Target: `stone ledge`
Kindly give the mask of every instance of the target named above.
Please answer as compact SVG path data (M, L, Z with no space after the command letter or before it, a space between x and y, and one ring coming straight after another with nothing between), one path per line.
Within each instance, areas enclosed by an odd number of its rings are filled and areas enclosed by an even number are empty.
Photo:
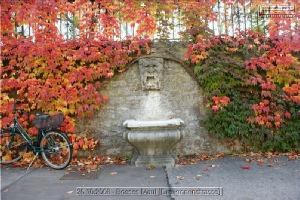
M127 120L123 123L123 127L125 127L129 129L149 128L172 128L182 126L184 123L184 121L178 118L173 118L175 119L162 120L144 121L138 121L133 119L129 120Z

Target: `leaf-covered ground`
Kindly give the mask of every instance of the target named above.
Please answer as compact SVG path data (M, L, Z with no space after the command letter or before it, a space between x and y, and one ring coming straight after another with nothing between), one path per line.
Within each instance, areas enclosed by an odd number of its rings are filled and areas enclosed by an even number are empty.
M231 155L221 154L209 155L207 154L195 155L179 156L178 165L192 165L201 162L207 163L212 160L221 159L225 157L233 156L237 156L243 159L249 163L257 162L258 165L262 166L266 164L267 166L272 167L274 163L278 162L278 157L285 156L290 160L294 160L300 157L300 151L294 151L286 153L271 152L261 153L252 153L254 152L239 154L235 154ZM124 157L100 156L96 156L92 157L81 158L77 157L74 157L70 164L66 169L67 170L71 169L73 170L75 169L82 172L89 173L96 170L101 165L109 166L114 164L121 165L126 165L130 160ZM30 152L24 155L22 160L14 163L10 165L1 165L1 167L6 168L10 167L17 168L26 169L29 165L34 157L34 153ZM46 167L47 166L42 158L37 158L33 163L31 167L36 168ZM210 168L219 167L217 166L211 165L203 169L205 171L210 171ZM156 167L152 165L146 168L148 171ZM242 168L245 169L250 169L247 165L243 165Z
M178 164L183 165L187 165L196 164L199 162L204 161L206 165L207 163L208 165L208 161L219 159L230 156L237 156L243 159L245 159L246 162L251 163L256 162L259 166L263 166L266 165L270 167L273 167L274 163L279 162L278 159L279 157L286 156L288 159L288 161L293 160L300 158L300 151L291 151L293 152L282 153L276 152L254 153L254 152L238 154L228 155L223 154L209 155L208 154L194 155L184 156L180 157L179 162ZM202 170L206 171L210 171L209 167L215 168L213 167L218 167L219 166L210 165ZM240 167L244 168L242 169L250 169L248 165L244 165Z

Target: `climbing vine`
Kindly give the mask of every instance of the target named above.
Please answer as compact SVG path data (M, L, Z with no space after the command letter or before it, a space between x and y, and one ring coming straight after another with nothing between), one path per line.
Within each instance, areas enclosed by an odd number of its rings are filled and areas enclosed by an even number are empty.
M76 120L92 116L110 98L101 94L102 80L112 77L116 72L123 72L126 65L144 52L149 53L149 45L156 34L165 39L172 28L174 17L171 13L178 13L176 20L183 28L180 32L181 39L187 41L187 53L184 59L194 67L207 97L207 106L211 108L207 127L213 133L221 137L241 137L247 148L250 144L272 150L287 150L298 147L299 141L299 123L300 85L299 70L300 33L295 19L270 18L265 26L269 28L265 34L250 30L238 30L235 38L225 35L213 36L213 32L208 28L209 22L216 21L217 14L212 10L216 3L222 3L228 7L242 2L235 0L208 0L204 1L178 0L151 0L147 1L131 0L118 1L114 0L45 0L9 0L1 2L1 92L0 98L1 128L12 121L12 110L15 99L21 99L26 111L33 114L29 117L22 115L20 119L24 126L28 127L31 134L35 134L37 130L31 127L30 121L34 119L34 113L41 112L53 113L59 111L64 113L65 119L62 129L74 137L76 142L82 140L74 136ZM245 8L251 10L266 2L262 0L254 1L243 1ZM134 29L133 33L122 37L120 31L122 23ZM57 27L58 20L66 20L69 24L66 28L67 35ZM18 29L26 25L32 34L26 36L19 33ZM299 17L298 9L294 14ZM83 147L80 142L78 147ZM290 3L298 2L294 0Z
M110 78L117 72L123 72L127 63L141 54L142 50L149 52L149 46L150 40L156 32L163 38L172 27L169 22L173 12L178 12L180 7L181 14L178 19L184 22L183 26L188 30L194 25L199 26L203 24L198 18L211 18L213 12L209 8L215 3L209 0L205 3L190 1L173 1L169 0L157 1L147 1L127 0L123 1L111 0L95 0L91 1L81 0L65 0L53 1L30 0L18 1L13 0L9 1L1 1L1 49L1 127L11 122L12 117L11 111L15 99L21 99L27 112L33 113L38 112L54 113L58 111L63 112L66 118L62 129L70 134L75 132L75 119L90 117L108 100L107 96L101 94L101 81L106 78ZM135 31L120 39L120 28L123 22ZM22 30L23 35L19 33L18 29L26 27L32 33L26 36ZM21 116L23 125L29 126L25 116ZM36 133L36 129L30 128L30 133ZM200 10L204 10L201 14L194 15ZM63 25L61 21L67 21L67 26ZM30 115L29 120L33 119L35 115Z
M300 125L299 112L300 108L299 93L296 89L300 80L300 63L297 57L292 55L299 51L299 46L294 46L283 38L277 39L266 38L261 34L249 31L247 37L243 36L236 38L226 36L222 37L212 37L207 45L199 36L199 43L195 43L191 48L190 60L195 64L195 70L198 75L199 81L203 86L207 101L207 106L212 109L208 113L208 118L205 122L206 126L210 132L222 138L239 138L243 142L245 149L260 149L268 151L282 150L287 151L299 148L299 142L300 138L299 129Z
M149 41L146 36L130 37L122 41L115 41L111 39L114 33L108 31L113 16L108 13L100 19L107 25L102 35L95 38L97 32L93 31L93 24L88 24L88 17L83 17L79 24L81 30L86 29L86 32L81 32L79 38L65 41L59 33L55 24L58 16L68 12L72 12L76 9L86 9L84 16L92 14L86 6L92 3L86 2L80 7L78 2L71 3L63 1L57 2L51 1L41 4L31 4L33 1L8 1L6 2L1 2L1 9L3 13L1 31L3 40L1 55L1 122L3 127L12 121L12 110L15 99L22 99L25 110L33 114L37 112L53 113L59 111L64 113L65 117L65 121L62 129L69 133L75 133L75 118L80 119L86 117L90 117L108 100L107 96L101 94L100 89L102 79L112 77L116 71L122 71L124 67L134 56L138 56L141 52L141 47L148 49L148 45ZM36 24L31 26L34 35L28 37L16 35L14 24L21 25L25 23ZM20 116L24 126L30 125L27 121L25 116ZM108 3L102 5L109 9L113 9L113 5ZM33 128L29 128L29 132L33 134L38 130ZM35 115L31 115L29 119L33 119Z

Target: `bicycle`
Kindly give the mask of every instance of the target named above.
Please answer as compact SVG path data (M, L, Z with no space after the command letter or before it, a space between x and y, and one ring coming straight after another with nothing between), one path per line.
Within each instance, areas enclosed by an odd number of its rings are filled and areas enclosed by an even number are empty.
M19 121L16 113L20 112L28 116L28 113L21 108L17 108L17 105L22 102L18 100L14 103L13 110L14 118L11 126L5 129L1 130L0 137L0 164L9 164L20 160L27 151L28 147L35 153L35 156L27 169L28 170L38 155L41 154L47 165L55 169L62 169L68 166L72 158L73 147L66 134L57 128L60 127L63 122L63 113L58 113L53 115L45 114L37 114L33 122L34 126L38 129L38 133L36 138L32 138Z

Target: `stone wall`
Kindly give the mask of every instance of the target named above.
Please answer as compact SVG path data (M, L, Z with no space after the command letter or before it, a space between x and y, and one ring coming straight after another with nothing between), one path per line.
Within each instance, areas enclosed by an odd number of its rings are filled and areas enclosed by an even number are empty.
M185 66L180 62L183 57L185 47L179 43L169 43L167 44L153 44L151 54L143 57L130 65L125 72L114 75L113 78L105 80L103 84L104 89L102 93L108 95L110 99L95 116L93 119L82 121L78 123L78 128L80 132L90 128L95 134L95 138L100 139L100 146L95 153L99 155L121 155L119 156L131 155L132 151L131 147L123 138L123 133L125 130L122 125L124 121L129 119L142 120L163 120L173 118L181 118L185 123L184 130L185 134L184 138L174 147L174 152L179 155L197 154L206 153L212 154L222 152L227 152L228 150L220 141L207 133L201 123L201 119L205 118L205 106L203 102L203 95L202 90L195 78L189 72ZM145 90L143 88L139 65L144 62L153 62L155 59L162 60L162 65L159 89Z

